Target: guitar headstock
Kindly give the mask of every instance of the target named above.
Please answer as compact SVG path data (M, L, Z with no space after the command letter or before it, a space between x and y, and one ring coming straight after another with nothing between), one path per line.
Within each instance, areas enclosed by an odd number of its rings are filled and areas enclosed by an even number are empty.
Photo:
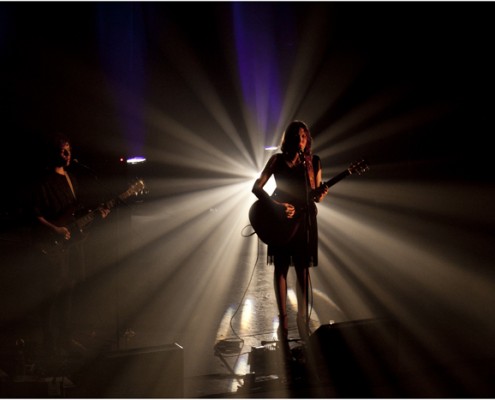
M361 160L354 162L349 166L348 170L350 174L356 174L361 175L368 171L370 168L368 163L365 159L361 159Z
M132 183L126 191L119 198L124 199L133 195L137 195L144 194L145 192L145 185L143 180L142 179L138 179L133 183Z

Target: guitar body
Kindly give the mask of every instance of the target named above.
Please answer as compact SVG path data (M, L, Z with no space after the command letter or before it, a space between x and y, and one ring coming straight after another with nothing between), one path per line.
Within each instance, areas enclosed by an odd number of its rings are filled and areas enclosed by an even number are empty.
M285 245L293 238L296 233L300 223L297 212L293 218L288 219L284 212L284 208L279 206L273 202L257 200L251 207L249 211L249 219L252 226L261 241L269 245ZM363 159L353 163L346 169L333 178L325 182L318 188L314 190L314 197L317 197L320 190L331 187L346 177L352 174L356 174L361 175L370 169L366 160Z
M252 226L258 236L265 244L277 246L287 244L294 236L297 231L299 224L298 218L294 218L290 219L285 216L284 208L273 203L257 200L251 207L249 211L249 218Z
M71 233L71 239L66 241L63 237L55 233L49 228L41 224L37 224L33 227L32 234L32 244L35 250L40 252L45 255L52 255L56 253L65 251L69 247L83 238L73 227L76 220L73 206L63 214L63 215L56 219L50 219L50 222L57 226L66 226Z

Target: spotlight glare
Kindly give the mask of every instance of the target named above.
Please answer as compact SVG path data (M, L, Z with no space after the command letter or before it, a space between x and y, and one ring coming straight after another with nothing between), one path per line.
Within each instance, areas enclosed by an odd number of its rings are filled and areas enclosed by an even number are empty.
M142 163L146 161L146 158L142 157L131 157L133 158L129 158L126 160L127 164L135 164Z

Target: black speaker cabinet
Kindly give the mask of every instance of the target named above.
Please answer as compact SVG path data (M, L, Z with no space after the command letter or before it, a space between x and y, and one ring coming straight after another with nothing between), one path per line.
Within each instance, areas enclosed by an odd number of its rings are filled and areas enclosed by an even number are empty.
M87 367L81 382L80 397L115 398L183 398L184 373L183 348L177 344L166 345L144 348L140 348L111 352L99 358Z
M368 395L367 389L376 385L389 385L394 378L398 365L398 327L392 320L368 319L320 326L310 337L308 344L309 356L308 360L314 373L320 381L331 383L337 387L355 390L349 395ZM359 392L362 388L363 392Z

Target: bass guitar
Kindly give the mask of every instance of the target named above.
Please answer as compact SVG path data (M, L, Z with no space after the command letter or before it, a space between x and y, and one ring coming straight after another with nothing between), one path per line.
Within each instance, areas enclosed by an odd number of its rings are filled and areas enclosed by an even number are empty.
M297 231L300 222L297 217L298 213L292 218L288 218L285 214L285 207L272 201L265 201L257 200L252 205L249 211L249 218L251 225L258 236L265 244L277 246L287 244L293 237ZM336 184L346 177L353 174L363 175L369 169L369 165L366 160L362 159L351 164L348 168L329 180L323 183L313 191L313 198L318 197L322 191Z
M104 202L103 206L88 211L84 214L77 217L72 213L54 222L57 226L66 226L71 233L71 238L68 240L61 239L51 232L46 232L41 239L37 240L36 245L43 254L48 255L62 251L68 247L86 238L86 229L100 213L101 208L111 209L119 203L124 201L134 195L138 195L143 193L145 189L145 185L143 180L137 180L131 184L127 190L119 195L115 198L108 201Z

